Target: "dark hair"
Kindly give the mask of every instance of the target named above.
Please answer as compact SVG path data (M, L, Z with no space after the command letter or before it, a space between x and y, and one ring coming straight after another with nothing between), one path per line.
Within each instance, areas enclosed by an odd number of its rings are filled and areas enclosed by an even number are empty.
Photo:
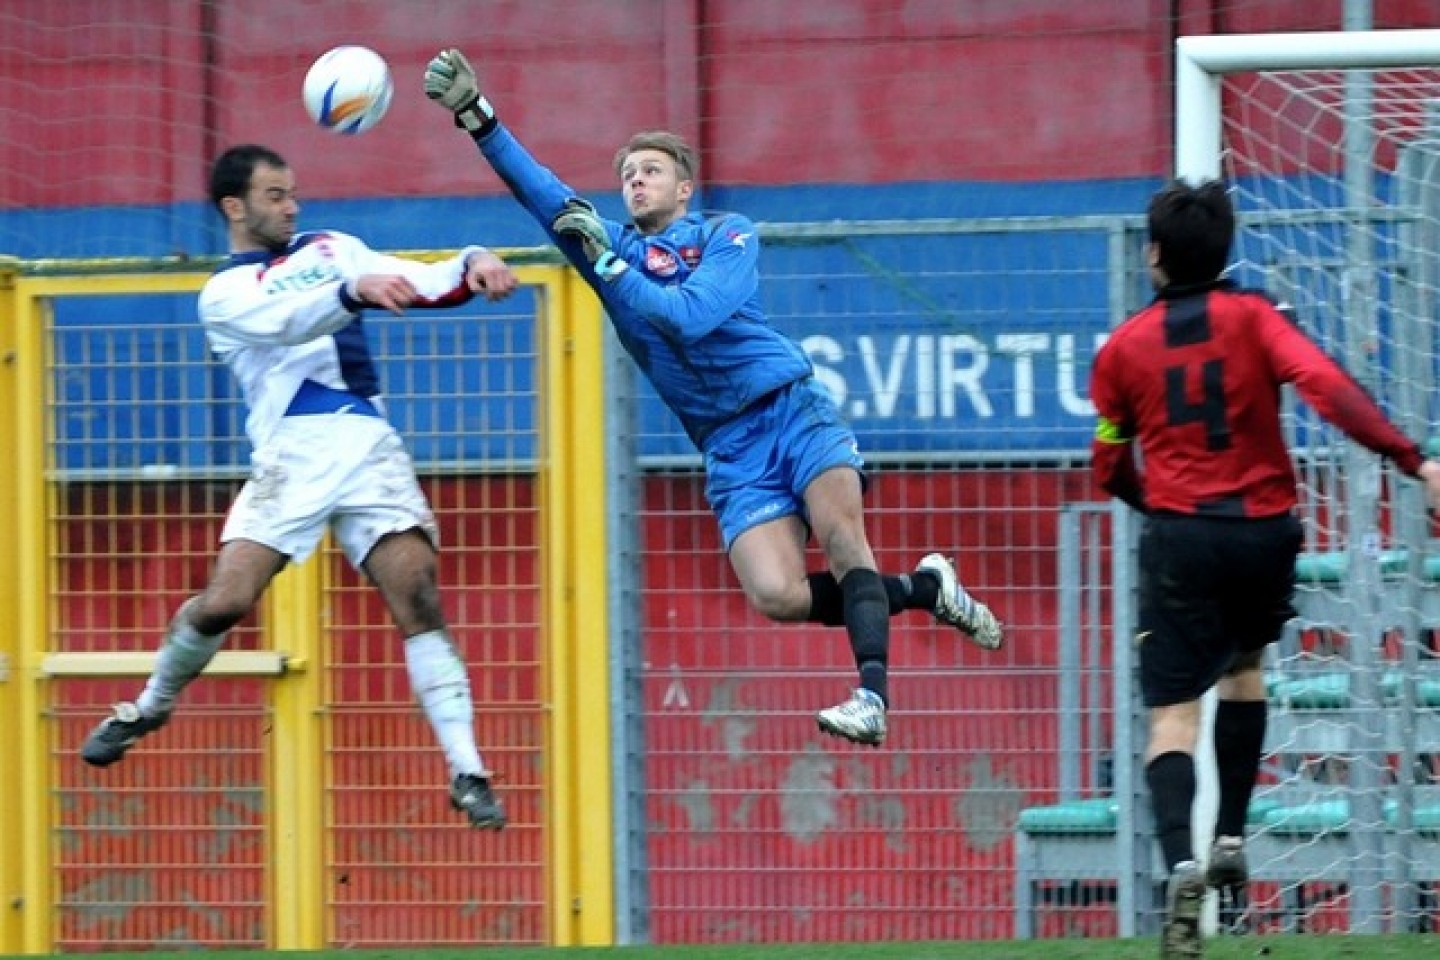
M670 156L677 163L680 179L693 181L697 179L698 167L698 158L695 150L679 135L666 131L645 131L633 135L628 142L617 151L614 161L614 168L617 175L621 173L625 160L630 154L642 150L657 150Z
M288 165L281 155L267 147L251 144L243 144L228 149L216 160L211 169L209 190L211 202L220 210L224 197L243 197L248 191L251 179L256 167L262 165L284 168Z
M1202 283L1217 279L1226 266L1235 230L1235 214L1225 184L1214 179L1193 187L1181 180L1174 180L1154 195L1148 207L1148 231L1150 241L1158 246L1158 261L1169 282L1178 285Z

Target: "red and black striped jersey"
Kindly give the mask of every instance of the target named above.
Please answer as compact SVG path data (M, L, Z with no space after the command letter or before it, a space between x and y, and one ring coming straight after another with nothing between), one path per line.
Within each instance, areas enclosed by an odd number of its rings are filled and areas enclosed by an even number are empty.
M1423 461L1418 446L1393 426L1370 396L1263 294L1223 282L1162 291L1153 303L1121 324L1096 355L1090 393L1099 418L1092 448L1094 474L1104 490L1142 509L1217 516L1264 517L1288 512L1296 503L1296 482L1280 419L1282 384L1293 383L1303 399L1322 417L1371 450L1392 459L1404 472L1414 475ZM1133 442L1139 442L1144 474L1134 460Z

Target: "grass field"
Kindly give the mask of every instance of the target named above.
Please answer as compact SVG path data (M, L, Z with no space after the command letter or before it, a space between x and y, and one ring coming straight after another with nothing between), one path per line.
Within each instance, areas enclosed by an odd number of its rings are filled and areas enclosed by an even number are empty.
M297 953L229 952L219 955L228 960L723 960L984 960L1155 960L1159 952L1156 940L1067 940L922 943L894 943L774 945L734 944L707 946L518 949L492 948L405 950L352 950ZM1206 941L1206 960L1361 960L1440 960L1440 936L1278 936L1234 937ZM128 954L136 960L196 960L195 952Z

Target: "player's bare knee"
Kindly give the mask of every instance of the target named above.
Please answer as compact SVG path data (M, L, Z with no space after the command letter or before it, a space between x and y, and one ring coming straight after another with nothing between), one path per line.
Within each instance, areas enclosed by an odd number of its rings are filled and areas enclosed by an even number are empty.
M1150 741L1147 755L1150 759L1168 752L1194 753L1199 731L1200 713L1198 701L1188 701L1182 703L1152 708L1150 712Z
M207 636L217 636L231 629L248 615L258 602L259 596L251 591L213 585L185 605L181 613L197 632Z
M433 582L420 586L411 597L410 615L421 630L429 630L438 629L444 626L444 618L440 596Z
M768 619L780 622L792 622L805 619L809 611L808 587L798 591L794 586L776 581L746 585L746 596L753 608Z
M828 531L820 539L820 545L831 571L839 580L847 572L858 567L874 568L873 556L862 525L858 522L845 524Z
M399 583L389 581L381 586L382 593L389 607L395 624L406 636L443 628L445 624L440 595L432 569L428 575L425 571L415 571L414 575Z
M1266 699L1266 687L1262 669L1263 659L1263 650L1240 655L1231 665L1227 672L1216 685L1217 694L1221 700L1253 701L1262 701Z

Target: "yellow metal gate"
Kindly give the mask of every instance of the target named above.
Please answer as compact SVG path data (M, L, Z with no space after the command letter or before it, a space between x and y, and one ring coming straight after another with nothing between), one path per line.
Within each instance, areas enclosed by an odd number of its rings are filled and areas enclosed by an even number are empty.
M501 835L470 832L447 807L443 763L406 685L400 640L372 592L331 548L277 579L259 616L237 628L205 677L189 689L175 719L113 768L93 771L77 759L78 742L114 700L133 698L173 607L204 583L225 509L244 472L233 409L206 392L228 374L206 357L190 314L206 273L165 263L0 264L0 445L10 461L0 475L0 512L10 548L0 552L0 723L6 731L0 795L0 953L159 946L307 948L432 943L604 944L613 941L603 485L593 481L603 461L599 305L571 272L536 253L522 269L522 306L367 322L401 433L408 438L442 528L441 581L451 627L471 668L481 743L512 815Z

